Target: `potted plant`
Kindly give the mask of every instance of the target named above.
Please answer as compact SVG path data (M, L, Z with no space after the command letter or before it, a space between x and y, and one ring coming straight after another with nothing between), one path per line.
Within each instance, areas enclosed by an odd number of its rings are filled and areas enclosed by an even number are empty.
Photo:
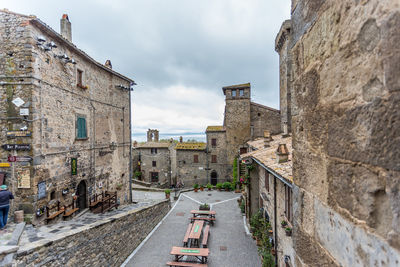
M287 224L288 223L284 220L282 220L281 223L282 228L286 228Z
M209 182L206 186L208 189L208 191L211 191L212 190L212 186Z
M223 189L224 187L225 191L230 191L231 187L231 183L229 182L224 182L223 185Z
M210 206L206 203L203 203L205 204L201 204L199 207L199 210L210 210Z
M243 213L244 215L245 211L245 202L243 199L240 204L241 213Z
M120 183L116 185L116 189L119 190L121 190L123 185Z
M200 185L200 190L203 191L204 191L204 185Z
M167 199L171 198L170 197L171 190L170 189L166 189L164 190L166 198Z
M217 182L216 187L218 190L219 191L221 191L223 185L221 184L223 183L218 183Z
M195 192L199 192L198 191L199 186L196 182L193 186Z
M286 227L285 230L287 236L291 236L292 232L292 228L288 227Z

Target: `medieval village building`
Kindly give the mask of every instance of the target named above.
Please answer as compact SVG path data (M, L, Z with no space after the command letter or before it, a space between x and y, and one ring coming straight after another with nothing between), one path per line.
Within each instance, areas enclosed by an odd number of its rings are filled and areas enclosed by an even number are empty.
M35 225L46 220L45 207L54 204L60 206L75 204L81 211L87 207L91 196L104 190L118 191L118 198L121 203L127 202L129 197L129 155L130 145L129 94L130 86L134 81L114 71L109 60L103 66L72 43L71 23L67 15L63 15L61 21L61 33L56 32L43 22L33 16L20 15L6 10L0 10L0 17L0 94L3 101L0 106L2 135L0 137L2 148L0 152L1 182L7 184L16 198L11 207L11 212L23 209Z

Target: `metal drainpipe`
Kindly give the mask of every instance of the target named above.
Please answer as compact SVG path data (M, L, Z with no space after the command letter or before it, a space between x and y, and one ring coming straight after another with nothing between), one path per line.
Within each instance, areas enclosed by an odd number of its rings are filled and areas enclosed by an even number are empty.
M275 231L274 229L275 235L275 243L274 241L275 249L275 266L278 266L278 241L277 224L277 192L276 188L277 186L276 179L278 179L274 176L273 175L274 179L274 225Z
M137 85L134 82L130 84L129 93L129 199L131 204L133 202L132 189L132 177L133 173L132 166L132 119L131 100L131 94L133 85Z
M96 126L95 121L96 123L96 117L95 119L96 114L96 110L91 100L90 103L90 104L93 110L93 136L92 141L93 159L93 175L96 181L96 149L95 151L96 142L95 137L96 139L96 131L95 133Z
M207 142L206 151L206 174L207 182L211 184L211 182L209 178L209 166L208 151L208 144Z

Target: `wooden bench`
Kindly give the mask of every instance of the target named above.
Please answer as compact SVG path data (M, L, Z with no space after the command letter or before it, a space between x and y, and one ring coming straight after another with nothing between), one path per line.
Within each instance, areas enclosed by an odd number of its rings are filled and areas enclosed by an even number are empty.
M167 262L167 265L172 266L187 267L185 266L202 267L206 267L209 265L205 264L198 263L186 262Z
M192 218L188 218L190 219L192 223L197 220L201 220L206 221L213 225L215 220L216 220L215 218L205 217L190 217Z
M194 224L190 223L188 226L188 227L183 240L183 245L184 247L188 247L188 243L189 235L191 231L192 225Z
M47 215L46 220L49 221L57 217L65 211L63 210L61 210L60 207L60 201L57 200L57 204L51 207L47 206L46 205L46 209ZM56 211L51 213L49 212L54 209L56 209Z
M207 225L204 230L203 235L202 244L203 248L207 248L208 239L210 231L210 227L211 226Z
M77 211L80 209L78 208L75 207L75 202L76 201L72 200L72 203L69 205L64 206L64 212L63 217L65 218L71 216Z

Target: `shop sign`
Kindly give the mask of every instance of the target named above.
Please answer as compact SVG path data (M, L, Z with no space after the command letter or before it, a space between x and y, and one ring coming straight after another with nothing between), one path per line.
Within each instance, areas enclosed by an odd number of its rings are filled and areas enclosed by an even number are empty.
M8 156L8 162L16 162L16 156Z
M30 137L32 135L31 131L7 131L7 136L8 138L23 137Z
M16 156L16 161L19 162L28 162L32 161L32 157L26 156Z
M18 188L30 188L30 170L28 169L26 169L19 172L18 173L17 180L18 184Z
M38 199L41 199L46 197L46 184L43 180L43 182L38 183Z
M6 144L2 145L2 148L9 151L14 150L31 150L31 145L29 144Z
M71 175L77 175L77 158L71 158Z
M0 167L10 167L10 163L0 163Z

